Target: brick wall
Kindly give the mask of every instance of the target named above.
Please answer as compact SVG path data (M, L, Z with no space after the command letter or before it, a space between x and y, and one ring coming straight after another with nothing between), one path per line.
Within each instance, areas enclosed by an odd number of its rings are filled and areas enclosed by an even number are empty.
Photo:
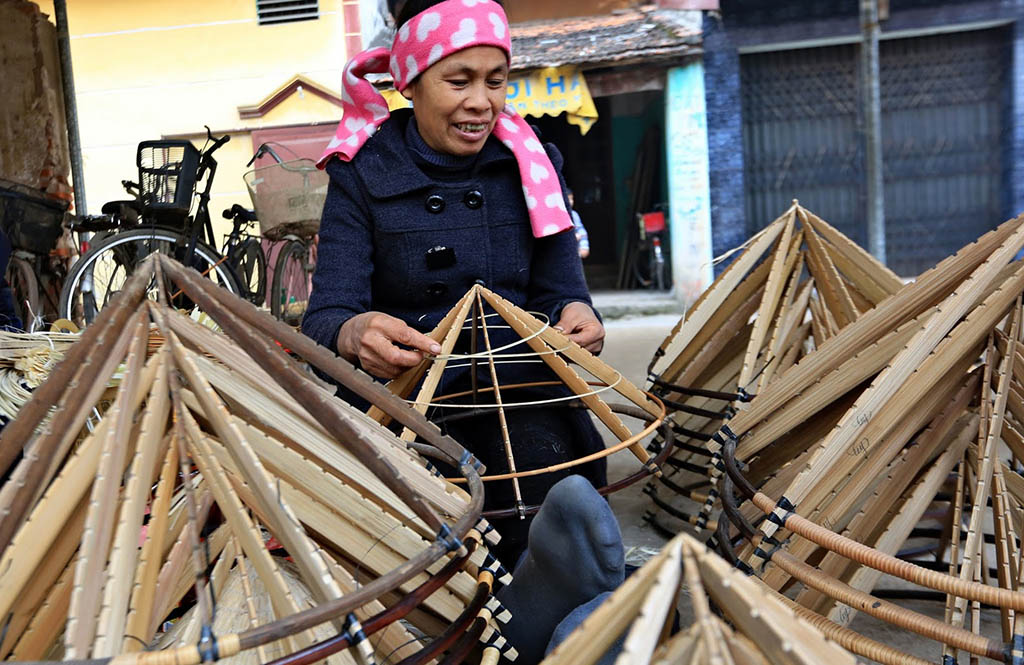
M720 20L715 15L705 15L703 44L704 50L705 83L709 158L712 231L712 253L717 256L745 241L746 233L744 214L744 172L743 167L739 56Z
M0 0L0 78L4 90L0 97L0 178L28 187L41 189L58 198L70 199L68 186L69 162L55 27L34 3L23 0Z

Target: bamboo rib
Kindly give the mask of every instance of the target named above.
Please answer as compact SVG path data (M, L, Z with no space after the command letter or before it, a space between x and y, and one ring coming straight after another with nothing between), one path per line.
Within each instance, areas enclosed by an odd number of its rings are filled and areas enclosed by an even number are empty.
M808 265L815 283L819 285L819 291L833 316L836 320L840 329L859 318L859 312L838 270L832 261L823 243L816 233L807 233L806 238L808 249Z
M983 292L989 290L992 281L1009 259L1024 246L1024 227L1018 230L951 295L945 301L937 314L929 319L929 324L918 331L905 349L898 354L853 407L846 413L834 432L825 441L805 471L800 474L783 496L794 505L799 505L814 485L856 442L866 436L867 425L889 400L895 389L915 372ZM1024 268L1015 273L1014 281L1004 289L999 289L985 301L992 304L991 310L1005 311L1005 306L999 306L1006 297L1014 297L1024 286ZM972 322L969 316L964 328L965 345L972 346L968 331L978 334L987 320L983 313ZM954 354L936 354L930 358L936 366ZM761 528L768 536L772 535L777 528L769 521ZM958 336L952 338L947 346L953 347L959 341ZM868 445L874 445L874 440L868 439Z
M452 352L460 334L468 313L474 304L474 295L471 291L465 295L453 309L457 313L450 321L441 343L441 355L430 364L424 380L421 385L414 408L421 413L426 414L427 405L437 389L448 361L448 357ZM416 434L406 426L401 435L402 440L409 441L413 440Z
M495 311L521 335L528 340L528 344L536 353L545 353L540 357L559 377L591 410L621 442L631 438L632 433L600 398L592 394L586 382L559 357L544 352L549 350L543 338L531 337L531 327L526 323L527 315L523 311L491 292L478 286L474 287ZM563 336L559 336L559 340L564 340L568 347L565 351L566 355L599 378L605 377L612 378L608 373L598 367L598 360ZM638 442L630 446L630 450L641 463L647 463L651 456ZM638 389L635 394L639 394L634 403L651 413L657 413L656 408ZM615 383L616 387L622 384L621 380Z
M877 444L860 453L862 459L842 477L838 471L815 486L805 499L804 508L811 520L828 525L830 529L839 530L845 528L852 509L863 502L873 486L881 480L881 474L884 470L917 431L926 425L945 403L954 397L969 361L961 361L960 365L942 376L939 383L916 401L916 407L913 412L904 416L884 438L875 439L870 433L866 435L869 440L879 440ZM804 561L816 548L804 541L795 543L788 549L791 555ZM782 580L775 575L765 575L765 583L774 588L780 588ZM926 442L919 439L918 447Z
M63 628L62 619L66 617L71 596L74 572L77 561L75 556L69 563L55 583L48 589L46 597L42 604L32 616L30 624L22 634L11 654L14 659L26 661L41 660L59 636Z
M758 647L775 663L848 663L852 665L856 660L852 655L829 642L811 626L799 619L782 603L756 586L755 582L747 578L720 559L703 550L703 546L693 543L688 547L694 551L704 584L710 596L727 614L741 631L757 640Z
M680 350L689 346L695 336L704 326L726 297L742 280L746 273L775 241L785 225L785 218L791 214L796 204L749 241L742 254L730 264L710 288L703 293L687 314L682 324L664 347L664 354L656 360L651 369L655 375L662 375L668 364L679 354Z
M171 445L167 436L165 453L154 498L151 504L151 517L137 567L122 646L122 652L136 651L152 640L153 634L148 628L151 624L153 612L153 597L149 591L155 587L164 550L165 537L175 531L167 529L171 496L173 492L176 471L179 464L177 446Z
M110 377L123 357L131 331L125 326L110 342L103 336L97 341L111 345L110 355L86 361L70 386L70 390L62 396L59 406L41 434L26 445L24 456L0 491L0 549L4 549L26 515L38 504L39 498L35 495L48 485L53 476L53 469L67 453L83 424L87 414L106 388L106 379ZM88 380L86 373L104 378L82 391L77 390L78 380ZM23 419L20 413L11 426ZM80 402L72 406L71 401Z
M168 443L163 436L170 411L165 355L161 352L157 361L157 376L150 390L134 457L125 485L124 496L111 555L107 568L98 630L92 652L95 657L110 657L120 652L126 623L126 616L138 555L138 535L142 526L145 506L156 469L156 461L166 453L166 446L161 447L160 442Z
M273 532L283 543L297 563L317 600L321 603L341 596L341 591L336 585L316 547L299 527L297 518L287 504L277 497L271 480L260 461L238 429L233 425L225 407L177 340L176 333L167 329L165 333L178 365L184 372L203 406L203 411L241 471L248 485L255 493L257 504L266 515Z
M828 242L830 247L835 249L836 253L846 258L853 270L843 269L844 273L854 274L854 270L859 271L857 283L862 284L876 283L879 288L876 304L886 297L895 293L903 287L903 281L885 265L880 263L866 251L812 212L801 207L800 217Z
M102 443L110 427L109 420L101 422L94 432L85 439L49 486L23 526L0 558L0 615L6 616L12 604L28 582L40 553L50 547L60 534L75 507L90 488L89 484L96 471L102 449ZM143 377L142 382L146 382L149 377ZM149 364L155 371L155 363Z
M718 310L711 315L707 323L693 338L690 344L682 350L662 372L656 375L676 384L691 385L680 374L685 370L692 374L703 370L690 369L698 354L707 355L705 349L712 344L718 344L722 335L728 338L733 335L722 331L729 330L734 332L746 325L750 317L757 309L765 281L772 263L765 261L752 270L725 299ZM744 315L739 313L741 308L748 312Z
M346 551L365 573L382 574L406 561L425 545L424 539L411 534L403 534L400 524L381 532L387 534L388 542L378 542L371 534L361 534L353 519L330 507L328 496L312 497L291 483L281 479L278 487L282 501L295 506L303 523L340 551ZM427 598L426 606L449 619L453 619L462 608L451 603L466 602L472 595L472 582L466 574L460 574L448 581L450 595ZM225 469L235 491L247 505L251 505L252 492L240 477L237 469L230 460L226 460ZM406 593L425 581L425 576L413 578L401 587ZM210 449L216 451L222 446L207 436L204 441ZM349 499L341 505L354 511L357 507L356 502ZM350 520L351 526L344 528Z
M645 600L639 608L636 619L625 638L622 651L616 661L616 665L626 665L630 663L648 663L659 641L663 639L667 627L671 627L671 615L679 588L682 571L682 541L677 541L666 546L667 555L659 567L655 578Z
M947 294L999 246L1024 220L1023 216L1005 223L943 261L873 309L866 313L834 339L830 340L772 384L771 389L758 396L758 400L734 418L730 424L732 431L741 436L794 395L801 393L816 379L862 349L884 332L897 328L904 322L913 318Z
M21 410L18 417L0 432L0 468L7 469L20 451L26 449L26 456L18 466L18 470L34 466L39 470L17 482L10 493L16 493L24 487L40 487L42 466L33 464L37 459L48 459L49 449L37 450L38 446L26 448L36 428L46 415L52 405L58 402L69 388L74 389L76 383L73 379L76 375L81 379L86 368L94 364L90 362L91 350L99 347L107 341L106 335L113 329L118 336L126 324L131 311L129 303L142 294L152 275L152 262L147 262L126 282L119 298L106 309L110 312L103 322L84 333L80 342L69 350L52 374L54 380L46 382L35 391L31 399ZM7 491L9 483L5 483L4 491L0 491L0 551L5 549L31 506L16 504Z
M977 384L976 380L967 385L939 417L932 421L925 433L919 437L918 443L892 462L872 496L861 504L857 513L843 534L862 542L872 542L876 549L894 555L897 547L902 544L945 478L941 469L947 473L959 458L973 432L977 430L977 417L969 418L966 423L959 421L961 405L970 398L973 387ZM878 516L894 505L935 451L943 449L960 451L935 462L926 474L930 482L920 484L913 494L918 498L909 500L901 512L899 520L904 526L901 530L896 523L879 520ZM845 579L841 572L847 563L830 552L818 567L840 579ZM874 530L883 525L888 536L885 540L880 533L876 541ZM824 614L810 603L811 598L798 597L798 601ZM961 428L952 441L947 440L957 423ZM851 586L868 591L872 586L859 586L851 582ZM873 575L874 569L864 569L864 574ZM919 507L915 510L909 507L914 505Z
M265 393L249 392L250 383L238 378L226 368L196 356L195 360L219 394L236 404L235 410L256 427L270 434L315 463L340 480L355 487L362 495L398 517L409 526L427 532L426 526L375 476L362 466L342 447L335 444L327 433L318 426L314 428L303 426L303 420L276 402L257 398ZM432 498L431 502L446 514L453 515L463 512L467 503L460 495L448 489L441 480L430 474L420 463L403 465L403 472L410 485ZM364 430L365 440L374 441L383 433L377 428ZM258 408L245 408L245 404L258 404Z
M86 500L82 500L66 524L65 530L51 547L46 551L45 558L32 574L32 583L18 597L10 612L3 643L0 653L0 658L7 658L18 643L27 639L28 634L38 627L39 621L35 618L46 613L46 606L53 604L53 587L68 584L67 589L70 593L70 577L73 573L73 563L84 526L87 504ZM66 605L60 614L66 617Z
M177 533L173 544L158 574L155 586L150 591L153 595L153 605L156 609L152 620L153 624L148 627L148 634L156 634L160 622L181 598L175 595L176 581L186 578L185 572L193 555L203 556L204 551L192 545L192 527L197 531L205 528L209 514L214 502L214 497L207 489L206 481L201 479L200 483L196 483L193 492L198 495L195 509L188 522L182 524L182 529ZM192 580L199 581L195 576L195 565ZM176 443L172 440L171 445L180 448ZM180 593L185 593L188 588L182 588Z

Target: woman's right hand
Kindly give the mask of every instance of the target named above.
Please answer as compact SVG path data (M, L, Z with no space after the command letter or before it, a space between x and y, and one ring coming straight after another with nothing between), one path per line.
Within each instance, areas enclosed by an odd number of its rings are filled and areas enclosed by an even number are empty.
M436 354L441 352L441 346L429 337L410 327L402 320L380 312L372 311L354 316L344 323L339 331L337 344L339 354L349 362L358 363L365 371L380 378L391 379L421 362L425 353ZM403 349L399 344L412 349Z

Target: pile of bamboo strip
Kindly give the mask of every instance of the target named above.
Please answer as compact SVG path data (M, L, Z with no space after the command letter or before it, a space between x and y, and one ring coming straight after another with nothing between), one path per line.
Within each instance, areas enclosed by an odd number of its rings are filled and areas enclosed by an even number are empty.
M723 554L748 573L760 576L771 589L787 590L801 606L843 626L861 611L939 642L935 657L954 663L958 651L1017 664L1024 655L1024 596L1019 587L1024 569L1020 539L1024 526L1024 483L1020 459L1024 454L1024 363L1021 325L1024 266L1013 258L1024 248L1024 219L1008 221L867 310L861 309L830 335L814 338L813 350L756 386L752 400L734 400L735 416L708 423L706 440L695 437L687 444L691 463L700 456L711 484L696 524L702 525L720 497L727 519L718 518L716 540ZM869 595L884 572L947 597L946 621L936 621ZM770 368L775 349L761 345L746 354L743 366L765 356L736 382L717 387L739 395L760 368ZM981 603L999 608L1001 640L981 636ZM778 328L789 314L777 304L765 308ZM779 262L773 258L766 280L770 284ZM707 386L680 382L672 391ZM784 214L780 238L790 232ZM885 663L903 661L870 656ZM684 330L695 311L679 327Z
M807 355L901 288L902 280L818 216L794 202L793 206L739 249L741 253L687 311L655 353L649 367L652 390L666 402L677 437L678 450L668 459L662 477L645 488L654 503L646 518L657 528L673 535L685 524L706 526L708 510L698 515L692 504L703 505L709 498L706 474L709 453L705 445L720 425ZM827 431L828 423L804 424L810 436ZM778 460L790 459L790 450L779 449ZM779 460L764 461L777 467Z
M480 285L474 285L455 305L429 335L442 346L439 354L428 357L389 383L388 388L399 397L405 399L422 415L431 407L471 408L475 413L493 412L502 432L510 473L483 475L483 481L512 480L516 506L487 512L486 517L524 516L538 511L539 506L525 506L518 483L520 478L559 471L628 449L641 464L640 471L598 490L604 495L619 490L648 475L660 475L659 466L672 450L664 438L672 433L661 432L651 446L660 454L653 457L642 444L663 423L665 408L658 398L639 389L617 371L571 340L562 332ZM579 400L619 440L618 444L587 456L545 468L525 468L515 460L515 442L510 440L505 413L506 408L558 403L565 404L568 399ZM561 383L569 389L567 397L544 401L516 402L514 390L524 385L501 386L496 366L497 362L543 362L555 378L549 383ZM468 395L435 395L443 375L452 360L469 365L473 382L471 402L461 403L454 400ZM491 331L499 326L511 328L521 339L500 349L492 348ZM646 426L634 434L618 415L624 414L646 422ZM477 386L477 364L489 369L490 382ZM391 417L378 408L372 408L368 415L385 425ZM609 405L604 396L614 394L628 402L624 405ZM407 427L402 434L402 440L412 441L416 434ZM455 354L457 344L470 349L470 353ZM418 384L420 388L414 399L409 397Z
M164 256L153 256L132 276L119 296L85 332L0 437L0 468L8 471L0 495L0 657L17 660L81 660L188 664L237 657L239 662L307 663L325 659L335 663L429 662L445 653L456 662L481 647L488 663L515 654L498 632L504 612L490 592L507 575L485 549L498 536L480 517L483 487L474 457L380 385L298 333ZM383 427L335 397L288 353L297 355L365 397L420 437L416 450L456 466L468 482L468 494L429 471L422 457ZM182 289L226 334L219 334L145 295L153 279L165 288ZM112 374L123 364L123 380L93 431L84 426ZM153 330L164 343L149 346Z
M78 335L61 333L24 333L0 331L0 417L4 422L12 420L16 416L18 411L31 396L31 391L45 381L53 367L60 361L66 349L78 339Z
M926 661L919 660L837 626L824 626L810 613L756 579L743 575L692 537L681 533L665 546L660 553L632 575L543 661L543 665L592 665L601 661L620 639L622 646L615 664L654 665L731 665L736 662L751 665L842 665L859 662L843 645L858 643L875 655L900 656L906 665L926 665ZM670 632L676 605L685 593L693 610L693 623L674 634Z

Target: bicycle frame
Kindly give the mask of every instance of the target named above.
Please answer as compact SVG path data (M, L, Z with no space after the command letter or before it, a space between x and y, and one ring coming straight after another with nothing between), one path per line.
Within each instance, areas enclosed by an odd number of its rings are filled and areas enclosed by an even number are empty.
M205 242L212 247L216 247L216 241L208 208L213 181L217 170L217 162L212 157L212 153L229 140L231 136L227 135L215 140L208 126L207 133L208 141L213 140L213 145L203 150L200 157L196 178L197 184L205 178L204 186L200 192L197 187L198 206L189 226L187 233L189 239L183 261L185 265L189 265L194 255L196 244L200 238L200 233L205 233Z

